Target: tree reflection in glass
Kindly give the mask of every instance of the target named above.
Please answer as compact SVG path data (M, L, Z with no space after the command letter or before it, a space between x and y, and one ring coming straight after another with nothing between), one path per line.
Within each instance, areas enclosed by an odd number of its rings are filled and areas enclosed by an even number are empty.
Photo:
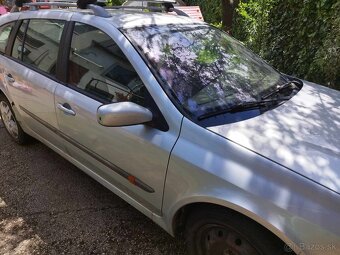
M221 31L207 25L199 25L176 25L154 26L124 29L123 31L133 43L142 53L163 82L163 86L173 94L187 112L197 115L228 107L241 102L249 102L258 100L262 94L271 90L285 81L280 74L256 55L247 49L237 41Z

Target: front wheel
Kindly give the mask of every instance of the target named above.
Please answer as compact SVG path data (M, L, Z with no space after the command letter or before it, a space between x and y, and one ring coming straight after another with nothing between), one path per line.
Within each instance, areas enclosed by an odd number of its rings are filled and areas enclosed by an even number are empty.
M270 232L255 222L239 214L217 207L211 207L213 208L197 209L197 212L190 215L186 225L187 248L190 255L274 255L285 255L283 242L276 237ZM289 253L292 255L295 253Z
M2 95L0 95L0 116L6 130L13 140L19 144L26 144L29 140L30 137L23 131L21 127L16 118L12 108L11 105L7 99L7 98Z

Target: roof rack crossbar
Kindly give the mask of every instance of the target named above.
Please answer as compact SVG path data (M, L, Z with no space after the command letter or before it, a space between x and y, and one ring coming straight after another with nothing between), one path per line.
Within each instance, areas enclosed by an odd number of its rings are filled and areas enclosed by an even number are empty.
M176 8L172 8L170 12L172 11L176 13L177 15L181 16L190 17L188 14L181 10Z
M88 3L87 8L92 10L94 14L94 15L99 16L105 18L107 18L111 17L111 14L105 10L106 9L102 7L94 4L89 4Z
M40 2L30 3L26 3L22 6L26 6L30 8L29 9L34 11L39 9L38 7L44 6L59 7L73 7L77 8L77 6L76 2L67 2L63 0L58 0L55 2ZM89 9L93 11L94 15L106 18L111 17L111 15L103 8L97 5L92 4L88 4L87 7L87 9Z

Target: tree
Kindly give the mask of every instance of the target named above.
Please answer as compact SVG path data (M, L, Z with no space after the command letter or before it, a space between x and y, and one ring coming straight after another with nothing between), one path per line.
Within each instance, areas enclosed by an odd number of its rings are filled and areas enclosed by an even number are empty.
M233 25L233 17L236 9L239 3L239 0L221 0L222 14L222 28L226 31L231 34Z

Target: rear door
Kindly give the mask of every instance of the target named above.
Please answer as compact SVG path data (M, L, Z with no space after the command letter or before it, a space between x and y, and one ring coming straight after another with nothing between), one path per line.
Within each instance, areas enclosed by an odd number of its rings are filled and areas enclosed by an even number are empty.
M67 72L67 81L64 86L59 86L56 91L55 102L58 121L60 129L68 143L68 150L71 156L76 159L92 171L92 175L108 186L113 185L117 194L121 194L136 206L146 208L145 213L151 211L160 214L162 202L164 184L169 156L179 134L181 116L167 112L172 110L172 106L167 107L159 102L166 103L166 99L159 98L155 101L152 96L165 94L157 92L160 88L156 81L140 57L120 32L111 25L91 25L96 24L94 16L90 26L85 19L75 22L71 37L70 47L65 64ZM131 101L148 108L152 111L155 117L153 123L149 125L138 125L122 127L103 127L97 121L97 109L102 105L121 101ZM164 120L167 115L171 116L169 121ZM160 109L166 110L162 114Z
M60 44L66 21L68 15L60 15L55 20L52 15L46 15L49 16L45 18L33 19L27 18L20 21L16 28L14 42L10 53L4 62L5 69L4 74L6 83L12 99L15 105L16 109L20 114L23 126L41 138L59 148L63 148L61 141L55 132L58 128L54 104L54 92L59 83L56 73Z
M6 80L5 82L6 76L6 72L7 68L6 67L6 63L8 56L8 52L10 52L10 44L9 39L13 29L14 29L16 23L16 19L13 20L14 17L10 17L12 18L11 20L9 16L5 16L7 17L2 17L1 21L0 32L0 89L8 96L7 90L5 86Z

